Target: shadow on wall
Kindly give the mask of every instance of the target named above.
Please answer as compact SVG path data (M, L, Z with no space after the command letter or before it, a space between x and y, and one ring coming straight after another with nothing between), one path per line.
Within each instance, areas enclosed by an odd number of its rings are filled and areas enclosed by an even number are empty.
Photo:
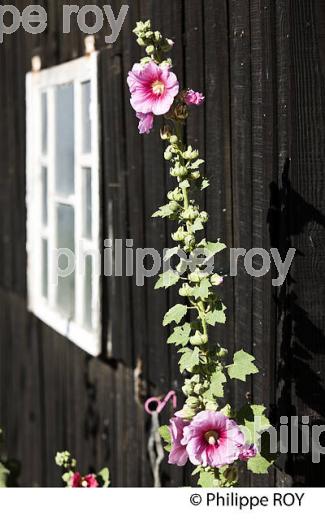
M274 422L279 426L281 416L299 416L299 424L301 428L301 415L310 415L310 425L325 424L325 393L324 382L319 371L315 371L311 366L314 357L324 354L325 338L323 332L313 324L307 313L299 304L299 297L295 292L295 288L299 282L289 273L287 279L276 296L277 301L279 334L278 341L279 346L277 376L277 393ZM304 200L293 188L290 182L290 160L287 158L282 175L282 185L279 189L275 182L270 184L270 207L268 218L271 246L278 248L282 258L285 258L289 248L294 246L293 237L303 233L305 227L310 221L325 227L325 217L315 208ZM318 486L325 485L325 461L323 455L319 464L312 463L311 452L307 454L295 454L279 457L279 468L292 477L293 485ZM300 400L304 405L303 413L296 405ZM296 257L305 256L301 251L297 250ZM320 441L325 444L320 436Z

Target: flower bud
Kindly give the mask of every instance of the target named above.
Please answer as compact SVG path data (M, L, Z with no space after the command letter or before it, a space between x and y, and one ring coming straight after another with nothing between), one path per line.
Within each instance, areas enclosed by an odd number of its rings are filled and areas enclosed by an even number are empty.
M191 153L190 158L192 160L194 160L198 158L199 157L199 153L198 150L195 150Z
M209 219L209 216L207 212L203 211L200 213L200 217L203 223L207 223Z
M150 45L146 47L146 52L148 55L152 55L154 52L155 51L155 47L152 45Z
M170 138L170 143L172 144L176 144L178 141L178 137L175 135L171 135Z
M155 31L154 36L156 42L160 42L160 41L162 38L162 36L160 32L159 31Z
M160 131L160 135L162 140L166 140L170 139L171 133L172 132L170 127L168 125L164 125L161 129Z
M168 59L166 59L160 63L160 68L171 68L172 66L172 61L169 57Z
M183 297L191 297L193 293L193 288L192 288L187 284L185 283L179 290L179 295Z
M190 390L185 384L182 388L182 391L185 396L188 396L190 391Z
M172 113L172 115L176 120L181 121L181 122L186 120L188 117L188 109L186 105L181 104L177 104L174 109Z
M191 396L186 400L186 405L190 408L196 410L197 408L200 404L200 402L198 398Z
M164 156L165 160L170 161L172 159L173 155L171 151L170 150L166 150L164 153Z
M185 405L181 411L177 414L178 416L184 419L190 420L196 415L196 411Z
M201 177L201 173L198 171L193 172L191 173L191 177L193 180L197 180Z
M192 220L194 221L199 215L199 213L197 209L192 206L190 206L190 207L183 211L181 217L185 220Z
M194 236L190 234L188 234L185 238L184 243L185 241L185 248L183 248L189 250L194 246L195 246L196 241Z
M146 44L143 39L144 38L139 37L137 40L138 45L142 47L145 47L146 45Z
M221 359L225 358L228 354L228 350L224 348L220 348L217 354L217 356Z
M223 277L217 274L213 274L215 275L212 275L210 280L213 286L218 286L222 284L223 282Z
M217 406L216 402L207 400L205 403L205 409L209 411L215 411L217 410Z
M206 334L202 334L200 331L196 331L195 335L190 338L190 341L191 345L196 346L200 346L204 345L208 343L208 337Z
M204 393L205 390L203 385L201 383L197 383L194 387L194 389L193 389L195 393L199 395Z
M181 242L185 240L186 234L184 230L184 227L179 227L177 231L176 232L172 234L172 239L175 241Z
M174 201L179 202L183 201L183 195L180 189L178 188L175 189L175 190L168 192L167 197L169 200L173 200Z
M143 65L151 62L151 58L148 56L144 57L140 60L141 65L142 63Z
M192 150L193 152L192 146L188 146L187 150L184 152L183 153L183 158L187 160L189 160L191 158Z
M154 34L153 32L149 30L149 32L148 30L145 34L145 38L147 39L151 39L154 35Z

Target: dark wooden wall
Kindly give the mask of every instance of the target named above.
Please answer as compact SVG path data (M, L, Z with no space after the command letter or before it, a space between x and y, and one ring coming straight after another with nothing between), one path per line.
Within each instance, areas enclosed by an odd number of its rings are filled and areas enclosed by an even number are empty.
M149 217L161 202L170 184L162 157L162 146L157 130L144 140L138 134L125 80L129 69L140 54L131 31L137 20L147 18L176 41L174 57L176 71L184 85L206 92L206 108L194 111L188 126L188 139L205 154L211 187L204 202L211 216L208 228L210 240L220 237L232 247L278 247L284 255L290 246L300 250L287 283L277 292L271 287L271 276L252 280L241 267L238 278L228 279L223 290L229 316L227 326L217 331L221 342L231 350L243 347L253 352L262 371L251 383L235 385L229 397L240 404L249 390L255 402L266 402L275 424L281 414L310 415L315 422L324 422L325 242L324 221L325 87L325 11L322 0L130 0L130 9L118 41L111 47L103 45L107 27L96 37L100 55L100 86L102 125L103 217L105 238L133 238L135 247L165 248L172 227ZM62 0L38 2L46 7L50 19L47 31L39 37L26 35L23 29L0 45L0 421L6 432L9 454L22 461L21 485L58 486L61 480L53 459L57 450L71 449L85 470L109 464L114 486L152 486L146 448L150 423L143 411L142 395L158 395L171 389L180 390L176 356L165 344L167 333L161 326L162 315L176 298L175 292L154 292L152 278L140 289L132 278L103 279L104 330L103 353L109 345L109 354L93 360L26 311L25 106L25 78L33 54L40 54L44 68L83 55L83 36L75 25L70 35L62 35ZM243 485L324 484L324 465L312 466L308 458L280 457L278 470L267 477L242 476ZM181 485L184 481L183 471L163 464L164 485ZM30 2L19 0L14 4L22 10ZM123 2L116 0L111 3L115 13ZM78 0L77 4L104 3Z

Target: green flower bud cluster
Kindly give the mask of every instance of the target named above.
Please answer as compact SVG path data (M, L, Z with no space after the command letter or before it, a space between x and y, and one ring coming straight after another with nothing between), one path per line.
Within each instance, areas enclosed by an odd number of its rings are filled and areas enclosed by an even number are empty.
M165 62L167 66L171 63L170 60L164 60L164 54L170 52L174 45L174 42L170 39L166 38L158 31L153 31L152 29L150 20L148 20L144 22L138 22L135 29L133 31L137 37L137 42L139 46L145 48L146 55L148 56L141 61L147 60L149 61L153 60L158 63L164 65Z
M66 451L62 452L58 452L55 457L55 461L58 466L68 470L71 470L75 469L76 465L77 464L75 459L71 456L70 452Z

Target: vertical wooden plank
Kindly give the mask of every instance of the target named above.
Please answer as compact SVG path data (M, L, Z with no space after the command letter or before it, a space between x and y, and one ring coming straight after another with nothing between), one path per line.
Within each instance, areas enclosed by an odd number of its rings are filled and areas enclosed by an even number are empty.
M252 216L251 212L252 204L251 179L251 124L252 120L251 107L251 45L250 22L249 1L238 2L229 1L230 74L231 118L231 150L232 172L233 214L233 248L239 248L250 249L252 244ZM234 294L233 311L235 332L234 351L244 347L249 352L252 348L252 313L253 307L251 278L246 274L242 260L238 260L238 275L234 279ZM235 401L237 406L245 403L245 393L251 390L250 383L246 384L238 383L230 394L231 399ZM249 485L249 475L245 474L241 476L242 485Z

